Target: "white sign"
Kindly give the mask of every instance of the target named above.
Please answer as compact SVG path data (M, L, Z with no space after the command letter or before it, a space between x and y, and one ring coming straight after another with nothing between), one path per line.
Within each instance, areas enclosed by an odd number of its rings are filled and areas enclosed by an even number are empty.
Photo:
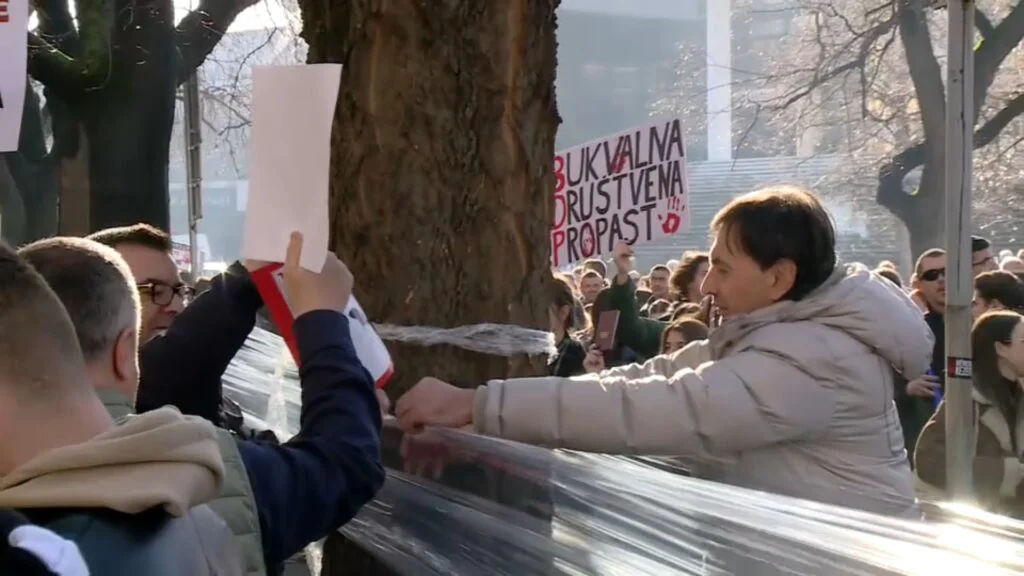
M0 153L14 151L18 149L27 78L27 60L28 0L0 0Z
M291 232L298 231L303 234L302 267L319 273L326 259L329 235L327 212L331 131L341 75L341 64L317 64L308 65L255 67L253 73L252 117L249 190L241 254L244 258L272 262L283 262Z
M585 259L610 253L619 241L638 244L673 235L689 226L688 196L686 182L686 163L681 120L675 118L659 120L557 153L554 162L556 186L551 238L552 260L556 268Z

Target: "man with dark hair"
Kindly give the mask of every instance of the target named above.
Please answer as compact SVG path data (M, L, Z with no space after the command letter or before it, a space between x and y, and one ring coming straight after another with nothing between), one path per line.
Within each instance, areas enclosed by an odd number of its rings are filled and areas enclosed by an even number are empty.
M978 236L971 236L972 266L973 274L976 276L982 273L997 270L999 269L999 265L993 252L991 242L986 238Z
M76 543L92 574L205 575L243 575L239 552L222 520L201 504L218 493L224 473L213 427L209 423L185 417L173 409L158 410L117 427L90 386L89 376L73 325L61 303L39 274L11 249L0 242L0 439L0 507L17 509L32 521Z
M974 279L974 295L972 303L972 313L975 319L987 312L1001 310L1008 310L1024 314L1024 283L1014 274L1010 272L997 270L980 274Z
M183 413L202 417L218 425L225 425L221 379L223 373L254 327L256 314L262 306L262 299L249 278L247 269L239 262L235 262L222 274L211 280L208 293L185 311L184 306L194 294L194 289L183 282L171 254L172 242L169 234L145 224L100 230L88 238L116 250L130 268L141 304L140 353L140 378L135 408L141 413L167 405L177 406Z
M373 495L384 479L378 454L380 419L372 381L355 356L348 330L349 324L332 303L347 301L352 278L332 254L322 273L297 275L303 289L291 302L297 314L295 329L303 359L300 373L303 390L301 428L296 440L280 446L237 440L221 429L218 439L226 473L223 491L210 506L227 521L243 550L248 575L270 573L288 557L346 523ZM23 247L20 254L33 264L59 296L73 319L79 342L86 354L92 382L110 414L119 421L130 415L138 384L137 358L138 299L128 267L116 251L93 241L77 238L51 238Z
M651 306L654 302L660 301L671 301L670 286L669 281L671 274L670 269L664 265L656 265L650 269L649 277L649 281L651 296L647 304L640 311L641 316L648 317L657 317L664 313L652 313Z
M891 515L917 515L912 477L894 403L893 369L912 378L926 371L933 342L917 307L899 288L860 265L837 266L835 251L835 231L829 214L813 194L799 188L779 187L760 190L734 199L714 217L710 268L701 288L714 302L725 321L707 339L645 362L569 379L551 377L491 381L475 389L461 389L428 377L398 400L396 414L405 431L414 431L428 425L473 426L477 432L527 443L608 453L681 456L696 462L695 475L756 489Z
M107 229L90 235L90 239L115 249L128 264L134 275L136 286L142 298L140 341L144 344L154 337L165 332L194 293L194 289L181 279L180 273L171 256L173 244L168 234L147 224Z
M946 300L946 274L947 256L944 249L932 248L923 252L916 261L911 281L912 295L917 303L923 306L925 321L934 337L929 373L906 379L907 383L898 382L896 401L908 453L912 460L916 441L921 431L935 410L935 395L941 392L944 386L945 330L944 312Z

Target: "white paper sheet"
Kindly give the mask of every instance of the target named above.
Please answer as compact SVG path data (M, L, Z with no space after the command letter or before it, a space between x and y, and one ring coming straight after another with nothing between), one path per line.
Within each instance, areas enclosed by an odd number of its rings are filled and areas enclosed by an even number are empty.
M299 230L305 237L300 265L318 273L324 264L328 247L328 189L331 130L341 75L341 64L316 64L309 65L255 67L253 73L252 120L249 190L242 248L243 258L275 262L284 261L290 232Z
M0 0L0 152L17 151L24 103L27 77L28 0Z

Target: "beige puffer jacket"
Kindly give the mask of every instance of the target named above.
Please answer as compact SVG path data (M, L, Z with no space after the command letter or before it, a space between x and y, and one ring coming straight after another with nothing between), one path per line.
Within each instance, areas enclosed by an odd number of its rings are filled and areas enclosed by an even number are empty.
M606 453L680 456L694 461L693 474L745 487L895 515L915 514L913 483L893 398L893 367L910 379L927 371L934 339L919 310L900 289L859 265L840 266L824 285L802 301L786 301L726 322L706 341L696 342L672 355L657 357L645 363L567 379L551 377L493 381L477 390L473 422L478 432L525 443Z

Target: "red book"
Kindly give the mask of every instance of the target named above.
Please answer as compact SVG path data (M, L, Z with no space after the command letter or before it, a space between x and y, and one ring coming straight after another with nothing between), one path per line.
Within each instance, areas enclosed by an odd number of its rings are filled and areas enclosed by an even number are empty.
M390 380L393 374L393 362L386 347L354 296L351 296L343 313L348 317L351 336L358 358L374 380L378 388L383 388ZM300 362L299 352L294 333L294 317L285 297L283 287L283 264L272 264L251 272L251 276L282 337L286 343L297 366Z

